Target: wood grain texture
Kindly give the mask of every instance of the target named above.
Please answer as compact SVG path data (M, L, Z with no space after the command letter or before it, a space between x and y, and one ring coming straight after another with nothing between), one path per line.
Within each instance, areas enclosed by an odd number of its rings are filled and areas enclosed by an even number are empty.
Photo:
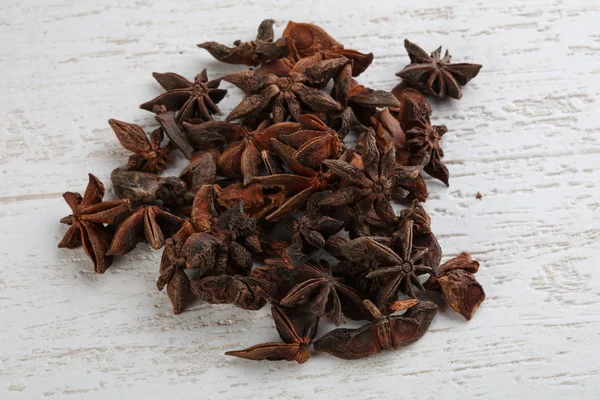
M593 399L600 393L600 285L597 258L600 254L600 139L599 97L600 91L600 7L597 1L508 0L499 2L472 2L451 0L402 2L381 0L376 5L355 1L233 1L121 1L28 0L0 2L1 117L0 122L0 399L87 398L96 399L121 398L374 398ZM451 174L450 189L429 180L431 196L426 204L447 259L467 249L482 263L478 277L488 296L472 321L467 323L449 309L443 309L421 341L401 350L350 363L317 353L307 364L252 362L223 356L223 352L278 338L267 309L255 312L198 303L180 316L172 315L167 297L154 289L160 254L144 246L117 260L104 276L96 275L83 251L57 250L56 245L66 230L57 221L69 212L60 195L65 190L83 191L89 170L106 182L112 169L128 159L106 122L110 117L137 123L149 129L154 126L152 115L136 107L161 92L150 73L173 71L191 78L205 66L213 77L242 69L215 62L195 44L214 39L224 43L253 38L258 23L265 17L275 17L279 34L289 19L318 23L347 47L375 53L375 62L359 79L366 86L390 90L398 81L394 74L409 61L402 44L407 37L431 51L441 44L448 46L455 59L483 63L481 74L465 88L462 101L432 102L435 122L449 125L443 144ZM231 92L221 104L224 112L231 110L242 94L226 83Z

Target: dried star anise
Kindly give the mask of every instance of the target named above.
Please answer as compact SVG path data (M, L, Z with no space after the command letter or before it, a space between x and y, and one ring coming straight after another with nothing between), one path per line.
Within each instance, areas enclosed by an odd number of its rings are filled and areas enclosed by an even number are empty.
M215 42L205 42L197 46L206 49L214 58L225 63L236 64L244 64L250 66L254 66L286 57L289 52L288 42L286 38L282 38L274 41L273 25L275 21L271 19L267 19L262 21L258 29L258 33L255 41L247 42L242 42L238 40L234 42L234 48L229 47Z
M435 178L441 181L448 186L449 173L447 168L441 160L444 154L439 142L441 137L448 131L446 125L436 126L432 126L429 120L424 118L419 118L411 129L406 132L407 138L407 146L411 153L411 159L410 163L413 165L421 165L426 173Z
M341 105L345 107L349 105L355 108L371 109L387 107L399 107L400 104L394 95L387 91L370 89L365 87L352 78L352 66L347 63L335 77L335 83L332 94L333 98L338 101Z
M174 146L182 152L187 159L191 159L193 148L190 144L173 111L168 111L166 105L155 105L151 110L156 114L155 118L169 138Z
M295 150L274 139L272 141L272 148L283 160L287 167L291 170L292 174L279 174L267 176L255 177L252 182L260 183L266 186L274 187L282 187L288 197L277 210L265 217L267 221L274 221L282 217L296 212L305 205L311 195L327 188L336 178L331 172L316 171L303 166L294 159L293 155Z
M158 206L149 205L139 207L126 219L120 224L115 233L110 247L106 255L123 255L133 250L139 242L147 242L155 251L163 246L165 242L165 238L169 238L180 229L183 221L178 217L166 211Z
M112 263L112 257L106 255L111 239L111 231L103 224L111 224L121 215L130 210L130 202L126 199L103 202L103 198L105 190L101 180L89 173L89 182L83 197L79 193L65 192L62 196L71 209L73 214L61 219L61 223L71 225L58 245L59 248L67 248L72 249L82 246L94 265L96 273L103 273Z
M283 33L283 37L290 39L289 46L291 49L288 59L293 63L297 62L300 58L311 56L315 54L321 54L324 59L329 59L341 57L347 58L353 61L352 66L352 75L357 76L364 72L371 63L373 59L373 53L364 54L354 50L345 49L343 45L335 40L325 31L321 28L313 24L305 23L297 23L290 20Z
M270 125L268 120L262 123L257 129L251 132L248 128L242 127L240 140L231 144L228 149L223 152L219 158L218 163L219 171L225 176L234 179L243 178L244 185L249 184L252 178L259 174L259 168L263 162L262 150L271 151L271 139L284 135L290 134L301 129L301 124L290 122L283 122Z
M249 276L261 279L271 283L275 286L276 291L269 293L271 297L270 301L277 304L287 295L294 286L310 277L310 271L305 269L293 267L290 258L271 258L265 260L265 265L257 268L252 269Z
M216 181L217 169L216 159L219 155L218 150L216 154L208 151L202 151L193 153L188 166L182 170L179 177L185 184L189 192L196 193L197 190L204 185L212 184Z
M197 297L211 304L232 304L240 308L247 310L259 310L267 303L266 296L275 291L274 285L267 281L252 277L223 275L215 276L206 277L200 280L191 280L191 291Z
M141 105L140 108L154 112L154 107L158 105L163 106L169 111L173 111L178 112L177 118L177 122L187 121L193 118L201 118L207 121L212 119L211 114L220 113L219 109L217 105L227 94L227 90L223 89L218 89L221 79L209 80L205 68L195 78L194 83L177 74L173 73L153 73L153 76L163 88L167 91L154 99Z
M127 123L113 119L109 119L109 124L115 133L119 141L123 147L135 153L136 154L130 156L126 167L127 169L145 171L155 173L164 171L167 167L167 162L171 160L169 152L172 148L169 144L164 147L160 147L162 141L164 137L164 132L162 128L158 128L151 133L149 141L144 131L139 125Z
M422 336L427 329L437 310L435 304L428 302L421 302L416 305L411 302L407 302L404 307L400 304L396 306L396 311L401 311L406 306L411 306L406 313L400 316L385 316L370 300L364 300L364 305L373 316L374 321L358 329L336 329L327 333L315 342L315 350L328 353L336 357L344 359L361 359L379 353L383 350L396 350L400 347L410 344Z
M328 83L349 60L344 58L320 61L318 57L312 57L298 62L286 77L279 77L271 73L262 73L251 71L245 71L224 76L223 80L232 83L244 91L247 95L240 103L227 117L228 122L235 119L250 120L272 113L274 122L284 122L289 114L296 121L303 112L303 108L317 112L330 112L339 111L343 109L337 101L320 89L312 86L322 87Z
M280 206L284 198L284 193L280 191L273 191L271 192L264 190L262 185L258 184L250 184L245 186L240 182L228 186L218 192L216 200L218 205L226 209L234 207L238 202L243 201L244 206L244 210L251 218L261 218L273 210Z
M322 161L328 158L336 158L340 157L344 149L344 145L341 137L336 131L330 128L317 117L309 114L299 116L298 121L302 126L302 130L286 135L281 135L281 139L290 146L296 149L293 156L299 163L311 168L317 168L321 166Z
M150 173L136 171L122 170L118 168L111 173L111 178L113 185L115 194L122 199L129 199L132 205L155 204L160 201L168 205L181 206L187 205L191 203L194 195L189 193L185 183L180 179L176 177L168 177L164 178Z
M292 233L292 239L291 244L288 248L288 253L291 259L297 259L302 257L324 247L328 238L341 230L348 216L340 220L333 217L328 216L326 212L319 206L319 202L328 196L332 192L328 191L323 191L312 195L307 202L305 215L297 219L293 218L290 222L289 227Z
M391 198L397 200L406 198L409 193L402 185L413 180L418 176L420 169L416 167L396 166L395 151L393 146L388 147L382 157L377 146L374 131L370 128L366 133L365 144L362 158L363 170L345 161L337 160L328 160L322 161L332 172L349 182L320 203L321 205L336 206L351 204L356 205L357 213L366 214L373 208L379 217L387 221L393 221L397 218L390 203Z
M225 355L233 356L253 360L266 360L273 361L280 360L295 361L301 364L307 361L310 357L310 345L315 336L316 336L319 318L315 317L304 329L302 336L298 334L292 322L283 311L275 306L272 306L272 315L278 332L284 343L266 343L253 346L243 350L225 352Z
M324 259L317 262L311 260L303 265L294 268L304 270L304 275L310 277L295 286L281 301L282 306L293 308L306 306L316 316L327 318L338 326L341 322L343 312L354 319L361 319L365 314L360 293L351 287L344 283L344 277L338 274L334 275L331 270L330 266Z
M404 44L411 60L411 64L407 65L404 69L396 74L409 83L425 91L425 93L440 97L448 96L457 99L461 99L461 86L465 85L477 75L482 66L478 64L461 63L455 64L450 63L451 57L446 49L445 57L441 58L441 46L429 55L422 48L411 42L405 39Z
M459 256L452 259L443 264L436 275L429 278L425 285L428 289L437 290L442 292L447 302L454 310L462 315L469 321L485 298L485 293L482 286L478 283L474 276L477 272L479 268L479 263L473 260L468 252L463 252Z
M206 121L195 119L188 122L183 122L183 126L185 130L185 134L189 142L196 151L210 150L218 146L222 146L239 140L241 133L241 125L225 121Z
M185 254L183 249L185 238L175 235L174 237L167 239L161 261L160 268L160 275L156 284L159 291L162 291L165 286L167 286L167 293L172 305L174 314L178 314L182 312L191 298L190 285L190 281L185 272Z

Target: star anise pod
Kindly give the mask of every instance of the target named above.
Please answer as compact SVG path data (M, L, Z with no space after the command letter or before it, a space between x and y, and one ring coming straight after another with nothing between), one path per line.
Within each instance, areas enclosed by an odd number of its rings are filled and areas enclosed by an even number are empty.
M207 277L199 280L191 280L191 289L193 294L197 297L211 304L232 304L240 308L247 310L260 310L266 303L266 297L271 293L275 292L275 286L269 282L258 278L240 276L220 275Z
M339 111L343 109L338 102L319 88L327 84L349 60L344 58L319 61L321 57L312 57L298 61L287 77L279 77L271 73L262 73L249 70L224 76L223 80L232 83L244 91L247 95L242 101L227 117L228 121L239 119L249 121L271 113L274 122L284 122L289 114L296 121L305 109L316 112L330 112Z
M238 202L243 201L244 206L244 210L251 218L261 218L273 210L280 206L284 198L284 193L280 191L266 191L261 184L251 184L244 186L241 182L237 182L226 187L218 192L216 200L218 205L225 209L229 209L235 206Z
M357 76L364 72L371 63L373 59L373 53L364 54L355 50L345 49L343 45L335 40L323 29L313 24L305 23L297 23L290 20L283 33L283 37L288 38L291 50L288 58L293 63L297 62L300 58L311 56L315 54L321 54L324 59L328 59L337 58L341 56L352 60L352 75Z
M440 139L447 131L446 125L436 126L432 126L429 120L424 118L419 118L415 123L413 128L406 132L407 140L407 146L411 153L410 165L422 165L425 172L431 176L441 181L448 186L449 173L447 168L440 159L445 155L440 145Z
M330 216L319 206L319 202L328 196L332 192L328 191L324 191L312 195L307 202L305 215L298 219L292 218L288 227L292 233L292 242L288 249L289 256L293 259L297 259L311 253L324 247L328 238L341 230L350 213L347 212L345 218L339 219L335 219L339 214Z
M185 184L189 192L196 193L198 189L204 185L212 184L216 181L217 171L217 166L216 162L220 154L217 149L217 152L202 151L193 153L188 166L183 169L179 176L179 177Z
M178 217L166 211L158 206L149 205L139 207L126 219L120 224L115 233L110 247L106 255L123 255L133 250L139 242L147 242L155 250L161 249L165 242L165 238L169 238L180 229L183 221Z
M412 297L416 297L412 288L413 284L423 291L423 286L419 279L419 275L433 273L433 268L421 262L428 250L424 248L413 249L413 222L408 220L395 236L392 248L386 246L380 243L372 237L363 237L352 240L340 247L341 252L348 260L371 261L376 263L375 268L366 275L366 279L381 279L385 281L385 285L378 295L377 303L381 308L394 299L399 290Z
M205 42L197 46L206 49L214 58L222 62L233 64L244 64L250 66L254 66L268 62L268 61L280 59L287 56L289 51L287 38L281 38L274 42L274 36L273 25L275 21L272 19L267 19L262 21L258 29L258 33L255 41L246 42L236 41L233 48L214 42Z
M126 167L127 169L158 173L164 171L167 167L167 162L171 160L169 153L171 147L169 144L164 147L160 147L162 141L164 137L164 132L162 128L158 128L151 133L149 141L144 131L139 125L127 123L113 119L109 119L109 124L115 133L122 146L136 154L130 156Z
M195 78L194 83L177 74L173 73L153 73L153 76L163 88L167 91L154 99L141 105L140 108L154 112L154 107L158 105L166 107L167 110L177 112L177 122L180 123L195 118L201 118L207 121L212 119L211 114L220 113L219 109L217 105L227 94L227 90L223 89L218 89L221 79L209 80L205 68Z
M273 284L276 290L270 293L271 301L277 304L289 293L291 289L299 283L310 278L312 272L307 269L293 267L290 259L286 257L280 258L270 258L265 260L265 265L257 268L252 269L249 276L267 281Z
M167 205L174 206L183 206L191 204L193 200L193 194L189 193L185 183L180 179L176 177L160 177L151 173L136 171L123 170L118 168L111 173L111 178L115 194L122 199L129 199L132 205L136 206L141 205L155 204L162 202Z
M367 109L371 109L387 107L399 107L400 104L394 95L387 91L370 89L360 84L352 78L352 65L346 64L335 77L335 84L332 93L333 98L339 102L343 107L350 106L356 109L362 108Z
M441 291L450 306L468 320L470 320L480 305L485 299L485 293L482 286L478 283L474 276L478 271L479 267L479 263L473 260L468 252L463 252L458 256L448 261L441 266L435 276L431 276L425 285L428 289Z
M338 160L326 160L322 162L333 172L349 183L339 189L319 204L329 206L338 206L350 204L355 205L358 213L367 214L373 207L377 215L385 221L393 222L397 219L390 202L391 199L405 199L410 192L402 186L418 177L420 168L416 167L396 166L395 149L391 146L381 155L376 143L375 134L371 128L365 133L364 144L364 149L362 157L363 169L344 161Z
M243 350L225 352L225 355L233 356L253 360L266 360L273 361L280 360L295 361L301 364L307 361L310 357L310 344L316 335L319 318L315 317L304 329L302 336L298 334L292 322L284 312L275 306L272 306L272 314L276 328L280 336L284 343L266 343L253 346Z
M198 119L194 119L189 122L183 122L183 126L185 130L185 135L195 151L209 150L213 148L229 144L240 140L241 132L241 125L225 121L205 121Z
M420 302L415 305L413 301L400 302L394 307L394 311L400 311L409 308L404 314L399 316L385 316L370 300L364 300L364 305L372 314L374 321L357 329L336 329L329 332L315 342L315 350L328 353L336 357L344 359L361 359L379 353L383 350L396 350L417 340L425 333L437 311L435 304L430 302Z
M302 130L286 135L281 135L281 139L290 146L296 149L293 156L298 162L309 168L316 168L320 167L323 160L330 158L336 158L340 157L344 149L344 145L341 137L336 131L330 128L317 117L309 114L299 116L298 121L302 126Z
M272 141L272 148L283 160L292 173L279 174L267 176L255 177L252 181L270 187L281 187L288 197L277 210L265 217L267 221L275 221L282 217L298 211L304 206L312 194L327 189L332 182L336 180L334 174L330 172L317 171L303 166L294 159L293 155L296 150L274 139Z
M337 325L341 324L342 312L354 319L361 319L365 314L360 293L345 283L345 277L338 274L333 274L329 265L324 259L317 262L311 260L295 269L303 269L310 278L298 284L281 300L281 305L287 307L308 307L311 312L320 317L325 317Z
M461 99L461 86L465 85L477 75L482 66L478 64L461 63L455 64L450 63L451 57L446 49L445 57L441 58L441 46L429 55L422 48L411 42L405 39L404 44L411 60L411 64L407 65L404 69L396 74L398 76L427 93L441 98L447 96L457 99Z
M244 185L249 184L252 178L259 174L259 168L264 161L262 154L262 150L271 151L271 139L284 135L290 134L301 129L301 124L290 122L283 122L274 124L269 126L269 120L262 122L256 130L251 131L246 127L242 127L240 140L231 144L222 154L219 158L218 163L219 170L222 175L234 179L243 178Z
M174 237L167 239L161 260L160 269L160 275L156 284L159 291L162 291L165 286L167 286L167 293L172 305L174 314L178 314L182 312L191 298L190 285L190 281L185 272L185 256L184 247L185 238L175 235Z
M130 202L126 199L102 202L105 191L104 185L95 175L89 174L89 182L83 197L79 193L65 192L63 197L73 213L59 221L70 226L63 238L59 243L57 247L73 249L82 246L94 265L96 273L103 273L112 264L112 257L106 255L111 239L111 231L103 224L111 224L121 215L130 210Z

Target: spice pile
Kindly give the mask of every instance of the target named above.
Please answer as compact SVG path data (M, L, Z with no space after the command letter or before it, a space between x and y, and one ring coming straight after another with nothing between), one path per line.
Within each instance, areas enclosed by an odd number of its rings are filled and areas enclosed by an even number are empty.
M68 192L63 195L73 213L60 221L70 226L58 247L71 248L83 247L98 273L103 273L115 257L130 252L142 241L156 250L164 248L156 287L165 289L177 315L195 298L214 304L229 303L246 310L259 310L269 301L282 343L268 343L225 354L255 360L308 360L320 317L340 326L344 317L370 322L358 329L333 329L314 342L315 350L346 359L358 359L415 342L426 332L438 308L433 302L417 299L418 291L437 291L450 307L469 320L486 296L474 276L480 266L466 252L440 266L441 249L430 227L430 219L421 203L429 197L424 174L448 184L448 175L439 141L448 128L431 124L427 96L461 98L461 87L477 75L481 65L452 62L447 50L442 59L440 47L430 55L407 39L404 43L411 62L397 74L403 81L390 92L363 87L356 79L371 63L374 55L345 48L316 25L290 22L279 40L274 40L273 19L261 22L255 42L235 42L232 48L212 41L198 45L222 62L256 67L211 80L204 69L191 81L174 73L152 74L166 92L139 107L155 113L159 128L148 134L138 125L110 119L109 123L123 147L132 152L126 167L113 170L111 178L118 200L104 201L104 186L92 173L84 195ZM246 95L224 120L213 120L227 91L220 88L221 79L240 88ZM160 176L178 150L190 163L178 176ZM290 319L309 314L314 316L300 334ZM392 202L405 205L398 216L393 209Z

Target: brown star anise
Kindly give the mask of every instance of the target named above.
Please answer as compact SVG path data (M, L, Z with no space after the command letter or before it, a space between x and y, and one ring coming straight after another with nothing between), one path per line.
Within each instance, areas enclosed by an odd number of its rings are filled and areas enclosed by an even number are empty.
M312 313L320 317L324 317L330 320L337 325L341 324L342 312L351 317L358 319L365 314L360 293L351 287L344 283L345 277L341 275L332 273L330 266L324 259L318 262L311 260L303 265L295 267L297 269L302 269L309 278L295 286L281 301L282 306L293 308L307 306Z
M349 105L356 109L371 109L387 107L399 107L400 104L394 95L387 91L370 89L360 84L352 78L352 66L347 63L335 77L335 84L332 93L333 98L338 101L341 105L345 107Z
M191 298L190 285L190 281L185 272L186 265L185 262L185 253L183 249L185 238L175 234L174 237L167 239L163 253L160 266L160 275L156 284L159 291L162 291L165 286L167 286L167 294L172 304L174 314L178 314L182 312Z
M181 76L174 73L153 73L153 76L163 88L167 91L154 99L141 105L140 108L154 112L154 107L158 105L163 106L169 111L173 111L178 112L177 119L178 123L189 120L193 118L201 118L207 121L212 119L211 114L220 113L219 109L217 105L227 94L227 90L218 88L221 80L217 79L209 81L205 68L195 78L194 83Z
M280 360L295 361L301 364L307 361L310 357L310 345L315 336L316 336L319 318L315 317L304 329L302 336L298 334L292 322L283 311L273 305L271 310L277 331L284 343L266 343L253 346L243 350L225 352L225 355L233 356L253 360L266 360L273 361Z
M217 193L217 204L225 209L233 208L239 201L243 201L244 206L244 210L251 218L260 218L280 206L284 198L284 193L280 191L266 191L261 184L251 184L244 186L240 181L224 188Z
M283 37L289 40L290 53L288 59L293 63L297 62L300 58L311 56L315 54L321 54L324 59L329 59L341 57L347 58L353 61L352 66L352 75L357 76L364 72L371 63L373 59L373 53L364 54L355 50L345 49L343 45L335 40L323 29L315 25L307 23L297 23L290 20L283 33Z
M299 61L286 77L279 77L271 73L247 71L227 75L222 79L235 85L244 91L247 95L233 111L228 115L227 120L240 119L249 121L271 113L274 122L284 122L290 114L294 120L298 120L304 109L319 112L330 112L339 111L343 109L338 102L326 93L318 88L327 84L349 60L345 58L340 58L320 61L320 57L313 56Z
M217 166L216 161L220 154L217 149L215 152L203 151L193 153L188 166L183 169L179 176L179 177L185 184L189 192L196 193L198 189L204 185L212 184L216 181L217 171Z
M459 256L452 259L443 264L436 275L429 278L425 285L428 289L437 290L442 292L447 302L455 311L459 313L469 321L485 298L485 293L482 286L475 279L474 274L478 272L479 266L479 262L473 260L468 252L463 252Z
M133 250L139 242L147 242L155 250L161 249L165 242L165 238L169 238L181 228L182 220L178 217L166 211L158 206L148 205L139 207L126 219L120 224L115 233L107 255L123 255Z
M72 249L82 246L94 265L96 273L103 273L112 264L112 257L106 255L111 239L110 230L103 224L112 224L117 217L130 210L130 202L126 199L102 202L105 191L104 185L95 175L89 174L89 182L83 197L79 193L65 192L62 196L71 209L73 214L61 219L60 223L71 225L58 245L59 248L67 248Z
M411 165L421 165L426 173L449 186L449 171L440 158L445 155L440 145L440 139L447 131L446 125L436 126L432 126L428 118L421 117L416 120L412 128L406 132L407 140L407 146L411 153Z
M219 171L225 176L234 179L239 179L243 177L244 185L249 184L252 178L258 175L260 166L264 162L262 154L262 150L271 151L271 139L284 135L290 134L301 129L301 124L290 122L281 122L269 126L268 120L260 124L256 130L251 131L246 127L242 127L240 140L231 144L220 156L218 162Z
M158 128L151 133L149 141L144 131L139 125L127 123L113 119L109 119L109 124L115 133L122 146L136 154L130 156L126 167L127 169L145 171L155 173L163 172L167 167L167 162L171 160L168 152L173 149L169 144L164 147L160 147L162 141L164 137L164 132L162 128Z
M269 282L258 278L235 275L234 276L226 275L214 276L206 277L200 280L191 280L190 284L192 293L197 297L211 304L232 304L240 308L247 310L257 310L262 308L267 302L266 297L277 289Z
M306 114L299 117L298 121L302 126L302 130L296 132L291 134L281 135L281 139L290 146L296 149L293 155L298 162L310 168L317 168L321 166L322 161L328 158L336 158L340 157L344 149L344 145L341 137L336 131L330 128L315 115Z
M457 99L461 99L461 86L465 85L477 75L482 66L478 64L461 63L455 64L450 63L451 57L446 49L445 57L441 58L441 46L429 55L422 48L411 42L405 39L404 44L412 62L396 75L427 93L441 98L447 96Z
M400 311L409 308L404 314L399 316L385 316L370 300L364 300L364 305L373 316L374 321L357 329L336 329L329 332L315 342L315 350L328 353L336 357L344 359L361 359L379 353L383 350L396 350L417 340L425 333L437 311L435 304L430 302L420 302L415 305L413 301L398 302L394 307L394 311Z
M238 40L234 42L234 48L229 47L215 42L205 42L197 46L206 49L214 58L225 63L236 64L244 64L250 66L254 66L268 62L268 61L280 59L287 56L289 51L287 38L282 38L274 41L273 25L275 21L271 19L267 19L262 21L258 29L258 33L255 41L246 42L242 42Z
M286 165L293 174L286 173L267 176L255 177L252 181L271 187L281 187L288 197L277 210L265 217L267 221L275 221L284 216L296 212L305 205L311 195L327 188L336 178L333 173L329 172L317 171L303 166L294 159L293 155L295 151L294 149L274 139L272 141L272 148L283 160Z
M322 162L333 172L349 183L339 189L319 204L323 205L336 206L350 204L355 205L359 214L367 214L373 207L377 215L386 221L396 221L396 216L390 203L390 199L405 199L410 192L403 188L404 184L413 180L419 175L419 167L397 166L395 158L395 148L389 145L382 157L376 143L375 134L371 128L365 134L362 160L364 165L362 169L345 161L337 160L326 160Z
M114 191L117 196L122 199L129 199L132 205L139 206L139 205L156 204L161 202L170 206L185 206L191 204L194 195L189 192L184 181L176 177L160 177L154 174L146 172L125 170L117 168L111 174L111 179Z

